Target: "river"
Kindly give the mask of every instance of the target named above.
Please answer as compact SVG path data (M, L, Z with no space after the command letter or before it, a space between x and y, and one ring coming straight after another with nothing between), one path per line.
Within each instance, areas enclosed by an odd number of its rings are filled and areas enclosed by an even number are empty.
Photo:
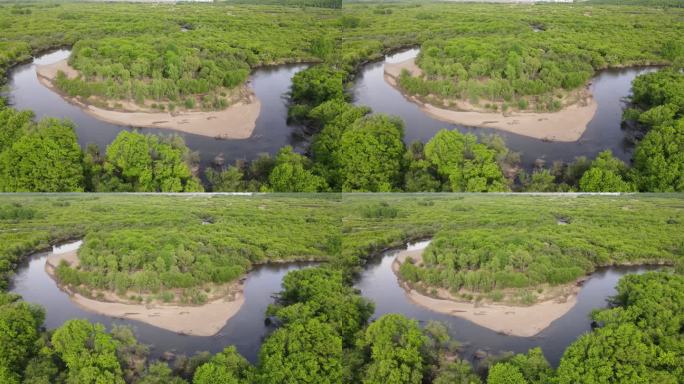
M190 149L199 153L201 169L212 163L217 155L222 154L228 166L238 159L252 160L262 153L275 154L282 146L291 145L300 151L307 146L306 139L301 133L301 127L287 125L288 96L292 76L308 66L301 64L290 64L256 69L248 81L263 105L251 138L236 140L224 140L166 129L152 128L136 128L139 132L166 135L173 133L182 136ZM10 105L21 110L29 109L34 111L37 118L50 117L68 118L75 122L79 143L83 148L90 143L97 144L103 151L122 130L133 130L133 127L117 125L99 120L66 101L60 96L40 83L36 74L35 65L46 65L65 59L70 55L70 50L59 50L36 58L33 62L15 67L9 74L9 91L7 95Z
M626 143L624 133L620 126L624 98L630 94L631 82L639 74L654 68L613 69L602 71L593 79L591 88L598 105L598 111L579 141L570 143L545 141L489 128L471 128L442 122L429 117L383 80L383 66L385 62L399 62L418 55L418 49L411 49L387 56L384 61L368 64L360 70L351 91L356 105L368 105L374 111L400 116L406 124L405 139L407 144L416 140L427 142L439 129L448 128L479 135L496 133L503 137L510 149L520 153L524 165L527 169L538 159L544 159L548 165L556 160L571 161L577 156L593 157L602 150L611 149L617 157L629 162L632 148ZM253 159L262 153L274 154L284 145L293 145L297 151L304 151L308 144L308 137L302 133L301 127L287 125L287 106L292 76L307 66L300 64L258 68L251 75L250 82L262 106L252 138L241 140L223 140L180 132L190 149L199 153L202 168L210 164L221 153L228 165L239 159ZM76 123L79 142L84 148L88 143L95 143L104 149L120 131L134 128L103 122L83 112L80 108L70 104L38 82L35 72L35 64L50 64L68 57L70 50L59 50L36 58L33 62L15 67L9 74L9 91L7 95L11 105L19 109L32 109L38 118L50 116L71 119ZM175 132L167 129L137 128L144 133L167 134Z
M604 149L611 149L614 155L625 161L630 161L632 148L625 140L625 133L621 128L622 112L625 106L624 98L630 95L632 80L640 74L656 70L652 67L603 70L592 79L591 89L598 106L596 114L584 133L577 142L549 142L491 128L475 128L443 122L429 117L415 103L411 102L384 80L384 63L398 63L417 56L420 49L411 49L396 54L387 56L384 61L367 65L358 76L352 91L354 95L355 104L370 106L374 111L399 116L405 123L405 142L409 143L417 140L425 142L432 138L440 129L447 128L478 135L497 134L504 138L508 147L512 150L520 153L523 166L528 168L538 159L543 159L548 166L555 160L570 161L579 156L593 157Z
M256 361L260 345L264 338L272 329L264 324L266 308L273 302L274 294L280 291L282 279L287 272L312 265L308 263L277 264L257 266L248 275L244 287L245 302L237 314L229 320L217 335L208 337L182 335L133 320L118 319L85 311L72 302L45 271L45 263L50 252L40 252L30 257L18 270L10 291L22 295L26 301L42 305L47 313L45 324L48 329L56 328L71 318L83 318L110 327L115 324L132 326L140 342L152 346L152 357L159 357L165 350L190 355L199 351L220 352L225 346L235 345L239 352L252 362ZM474 352L480 349L492 353L505 351L524 352L533 347L540 346L551 363L556 366L565 348L581 334L590 330L589 314L593 309L605 306L607 298L615 294L614 287L621 276L630 273L640 273L656 267L614 267L600 269L584 284L578 296L577 304L565 315L535 337L517 337L500 334L460 318L436 313L410 303L390 266L398 250L392 250L370 260L355 285L363 295L374 302L376 307L374 318L389 313L401 313L422 323L432 320L444 322L455 339L463 343L463 356L472 362ZM76 242L54 247L53 252L60 252L76 248L80 243ZM417 242L408 247L416 247L425 245Z

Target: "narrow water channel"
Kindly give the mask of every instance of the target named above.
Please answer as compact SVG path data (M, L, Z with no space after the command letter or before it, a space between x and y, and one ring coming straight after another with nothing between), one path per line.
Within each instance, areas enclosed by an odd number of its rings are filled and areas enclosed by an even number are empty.
M589 315L593 309L606 307L608 298L616 294L615 287L621 276L632 273L641 273L659 268L654 266L612 267L598 269L583 285L578 295L576 305L567 313L555 321L547 328L534 337L518 337L501 334L461 318L431 311L410 302L391 267L398 250L391 250L369 261L356 286L361 291L362 295L375 303L375 318L390 313L399 313L419 321L422 325L431 320L446 323L452 337L463 344L463 357L473 362L475 351L480 350L493 354L508 351L520 353L539 346L551 364L556 367L566 347L582 334L591 330ZM419 249L426 246L426 241L407 245L407 249Z
M384 61L367 65L359 75L353 88L354 104L370 106L374 111L399 116L405 123L405 143L416 141L428 142L442 128L455 129L465 133L472 133L479 136L493 134L502 136L511 150L521 153L521 159L524 167L528 168L538 159L544 160L549 165L555 160L570 161L579 156L595 157L598 153L606 149L611 149L614 155L625 161L630 161L632 149L626 142L624 132L621 128L621 116L625 105L624 98L630 95L632 80L639 74L656 70L648 67L641 68L613 69L601 71L592 81L591 89L599 108L582 136L577 142L549 142L491 128L475 128L443 122L432 118L422 112L416 104L408 100L398 91L384 81L384 63L398 63L417 56L420 49L411 49L396 54L387 56Z
M45 271L45 261L50 254L65 252L78 248L80 242L72 242L32 256L19 268L12 284L11 291L23 296L24 300L44 306L47 314L45 324L48 329L57 328L69 319L80 318L104 324L108 328L115 324L132 326L140 342L151 345L153 358L167 351L189 355L201 351L218 352L228 345L235 345L239 352L249 360L255 363L263 338L272 330L264 324L265 310L273 301L274 295L281 290L281 282L287 272L313 265L310 263L294 263L257 266L248 275L244 288L245 301L238 313L230 319L217 335L207 337L182 335L133 320L118 319L89 312L74 304ZM589 313L594 309L605 307L607 298L615 294L614 288L621 276L630 273L641 273L658 267L614 267L600 269L583 285L576 304L567 314L557 320L535 337L517 337L500 334L460 318L433 312L418 306L409 301L390 266L399 250L392 250L370 260L356 284L363 295L375 303L375 318L388 313L399 313L425 324L429 319L446 323L453 338L463 343L463 356L472 361L475 351L482 350L494 354L504 351L524 352L533 347L540 346L552 364L556 366L565 348L581 334L590 331ZM422 247L425 243L415 243L407 247Z
M288 94L290 90L292 76L307 67L301 64L293 64L261 68L254 71L249 81L262 105L253 134L250 138L237 140L223 140L166 129L152 128L134 128L140 132L164 135L175 133L183 137L191 150L199 152L202 169L210 164L218 154L222 154L227 164L233 164L236 159L254 159L262 153L274 154L284 145L293 145L297 150L306 147L305 139L300 133L300 127L287 125ZM133 127L107 123L85 113L78 107L69 103L39 82L35 70L35 65L46 65L65 59L70 55L70 50L59 50L34 59L32 63L17 66L9 74L9 91L7 95L10 105L21 110L29 109L34 111L38 119L45 117L69 118L75 123L79 144L83 147L90 143L97 144L103 151L122 130L133 130Z
M273 303L273 295L281 291L281 281L287 272L313 265L309 263L274 264L257 266L248 274L244 289L245 301L237 314L229 320L217 335L207 337L182 335L133 320L119 319L92 313L81 308L69 299L68 294L59 289L56 283L45 271L45 263L48 255L70 251L78 248L81 242L73 242L56 247L50 252L37 253L19 268L10 291L22 295L24 300L44 306L46 313L45 325L49 329L57 328L70 319L85 319L103 324L109 328L114 324L132 326L140 342L151 346L152 357L158 357L165 351L190 355L199 351L219 352L229 345L235 345L239 352L252 362L256 361L259 348L263 339L271 329L264 324L264 314L269 304Z

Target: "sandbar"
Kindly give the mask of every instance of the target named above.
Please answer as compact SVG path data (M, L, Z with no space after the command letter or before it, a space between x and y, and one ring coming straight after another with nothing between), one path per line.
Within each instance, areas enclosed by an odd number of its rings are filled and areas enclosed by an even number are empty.
M405 93L398 84L398 80L404 68L413 76L421 76L423 71L414 63L416 59L412 58L401 62L384 64L384 78L387 83L399 91L410 101L418 105L423 112L435 119L449 123L458 124L474 127L492 128L547 141L572 142L579 140L597 111L597 105L587 85L580 93L580 100L556 112L505 112L507 113L475 111L475 107L466 102L456 103L456 110L441 108L423 101L417 97Z
M541 302L528 306L519 306L485 303L460 302L452 298L436 298L425 295L417 291L401 280L398 272L401 264L409 257L419 265L422 260L422 254L427 244L425 246L399 252L391 266L410 301L420 306L436 312L463 318L481 326L503 334L522 337L528 337L535 336L546 328L555 320L563 316L576 304L578 288L574 287L569 291L567 296ZM449 293L444 290L439 290L439 295L449 297Z
M178 333L196 336L212 336L216 334L225 326L226 322L238 312L245 300L243 291L244 287L242 280L231 286L231 295L213 300L198 306L170 305L154 303L150 304L133 304L110 301L99 301L84 296L60 284L55 275L55 268L64 260L73 267L78 265L77 250L71 250L60 254L50 253L46 260L45 269L48 274L62 290L69 294L71 301L86 311L117 318L136 320L164 329Z
M59 72L63 72L70 78L78 77L78 71L68 65L67 58L56 63L45 65L36 65L36 72L39 82L56 93L70 103L78 106L86 113L100 120L119 125L150 128L166 128L193 134L223 139L246 139L252 135L262 105L251 88L246 85L240 90L242 96L240 100L225 109L217 111L200 111L164 112L135 111L139 108L132 102L120 102L125 110L112 110L98 107L68 96L58 90L53 82Z

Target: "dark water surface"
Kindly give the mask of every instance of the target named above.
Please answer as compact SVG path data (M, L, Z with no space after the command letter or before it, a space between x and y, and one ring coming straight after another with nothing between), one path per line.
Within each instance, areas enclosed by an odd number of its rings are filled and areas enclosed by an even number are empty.
M364 296L376 303L375 318L388 313L399 313L417 320L423 324L430 320L440 321L446 324L452 337L464 344L464 358L472 361L474 352L479 349L495 354L503 351L526 352L531 348L540 346L551 364L556 367L564 350L580 335L591 330L589 315L593 309L606 307L608 297L615 295L615 287L618 281L624 274L641 273L659 268L655 266L613 267L598 269L583 285L578 295L576 305L567 313L539 334L532 337L520 337L504 335L461 318L431 311L412 303L407 297L399 284L391 266L399 249L383 253L380 257L370 260L357 285ZM426 241L407 245L413 249L425 247Z
M253 134L250 138L237 140L223 140L166 129L150 128L136 128L139 132L167 135L174 133L181 135L190 149L199 152L202 167L208 166L218 154L223 154L226 164L231 164L237 159L253 159L262 153L274 154L284 145L292 145L299 150L305 145L299 134L299 127L287 125L287 106L292 76L299 71L305 69L306 65L294 64L260 68L254 71L250 78L250 83L262 105ZM79 143L83 147L90 143L98 144L102 150L113 141L121 130L133 130L132 127L113 124L101 121L83 112L80 108L69 103L54 92L45 87L38 81L35 71L35 64L43 65L56 62L69 56L70 50L60 50L36 58L33 63L19 66L12 70L9 76L9 90L8 97L11 105L20 110L30 109L36 113L37 118L48 117L68 118L75 122Z
M133 326L139 341L152 347L152 356L157 357L166 350L189 355L201 351L219 352L229 345L235 345L239 352L252 362L256 361L258 351L263 339L271 329L264 324L266 308L273 302L273 295L280 291L282 278L289 271L314 265L310 263L273 264L257 266L248 274L244 289L245 301L238 313L230 319L217 335L208 337L182 335L133 320L118 319L85 311L71 301L66 293L59 289L56 283L45 271L45 262L50 252L42 252L31 257L18 271L13 281L12 292L21 294L26 301L42 305L46 310L46 328L51 329L61 326L67 320L77 318L101 323L110 328L113 324ZM80 241L53 248L56 253L77 249Z
M592 89L599 108L596 115L579 141L572 143L547 142L489 128L470 128L438 121L426 115L414 104L405 99L399 92L388 85L383 78L383 61L366 65L359 73L352 90L356 104L370 106L374 111L400 116L406 124L405 142L409 143L416 140L427 141L440 129L448 128L479 135L496 133L502 136L511 149L522 154L523 163L527 168L537 159L543 159L550 163L556 160L572 161L575 157L583 155L593 157L603 149L611 149L616 156L626 161L630 159L631 149L624 141L624 133L620 127L621 116L624 105L622 99L630 94L631 82L638 74L654 70L650 68L617 69L603 71L594 78ZM290 144L300 151L307 147L307 138L301 132L301 127L287 125L287 99L293 75L307 66L299 64L260 68L254 71L249 80L262 105L252 138L238 140L222 140L165 129L145 128L135 128L144 133L167 134L176 133L184 137L189 148L200 153L201 167L206 167L218 154L223 154L227 164L232 164L237 159L254 159L261 153L275 154L281 147ZM70 50L60 50L37 58L32 63L18 66L9 73L9 101L15 108L33 110L39 118L48 116L72 119L76 123L79 142L84 148L88 143L96 143L103 149L123 130L130 130L134 128L104 122L88 115L39 83L35 73L35 64L49 64L68 57ZM396 62L405 60L418 54L418 48L387 56L385 62Z
M624 140L625 135L621 127L621 117L624 106L623 99L630 95L632 80L639 74L655 70L647 67L643 68L615 69L602 71L593 79L591 88L598 107L597 112L579 141L570 143L544 141L490 128L471 128L434 119L423 113L417 105L409 101L398 91L384 81L384 61L367 65L359 75L353 88L356 105L368 105L374 111L400 116L405 121L405 142L409 143L416 140L428 142L442 127L480 135L496 133L504 138L509 148L521 154L523 165L529 167L537 159L543 159L550 165L554 160L571 161L578 156L592 157L606 149L611 149L616 156L626 161L630 160L632 150ZM419 49L413 49L385 57L385 62L394 63L403 61L417 56Z
M152 356L157 357L166 350L189 355L199 351L220 352L225 346L233 345L250 361L255 362L259 348L265 336L272 330L264 324L266 308L273 302L273 295L281 290L281 280L287 272L313 265L309 263L278 264L258 266L248 274L245 286L245 302L237 314L231 318L218 334L210 337L181 335L137 321L118 319L85 311L72 302L45 271L45 262L50 252L43 252L34 255L18 269L11 291L22 295L26 301L42 305L46 310L46 327L52 329L60 326L69 319L81 318L100 323L110 327L114 324L132 326L140 342L152 346ZM532 347L541 346L550 362L556 365L566 347L582 333L590 331L589 315L592 309L605 307L607 298L615 294L614 287L621 276L630 273L641 273L655 267L613 267L599 270L585 283L578 297L577 304L566 314L537 336L528 338L503 335L482 327L463 319L433 312L411 303L406 296L391 268L397 249L371 260L360 277L356 285L364 296L375 302L376 308L375 317L390 313L400 313L424 323L430 320L442 321L447 324L453 337L464 343L464 357L472 360L474 351L480 349L493 353L504 351L525 352ZM57 253L75 249L80 244L76 242L53 248Z

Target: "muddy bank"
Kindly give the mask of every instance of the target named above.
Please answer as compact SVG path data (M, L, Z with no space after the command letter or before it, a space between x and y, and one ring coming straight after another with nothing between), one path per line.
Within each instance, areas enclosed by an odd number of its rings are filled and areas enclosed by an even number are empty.
M133 103L122 103L123 110L111 110L84 103L74 98L66 96L55 87L53 82L60 71L65 73L70 78L78 77L78 72L68 65L66 58L55 63L46 65L36 65L36 73L40 83L57 93L70 103L78 106L86 113L100 120L114 124L148 128L166 128L193 134L223 139L246 139L252 135L261 110L261 104L251 88L246 85L240 90L242 96L240 100L223 110L217 111L190 111L174 113L168 112L154 112L141 110Z
M440 299L424 295L400 281L400 285L404 288L407 297L415 304L433 311L463 318L481 326L503 334L522 337L530 337L538 334L548 327L554 321L570 311L577 301L578 286L569 289L566 295L552 300L543 301L530 306L519 306L484 303L461 302L451 298L447 291L439 290ZM421 264L422 255L427 243L423 247L399 252L393 262L391 267L399 280L399 266L410 257L414 262Z
M529 137L548 141L567 142L574 142L580 139L599 108L588 87L579 92L578 101L556 112L537 113L533 112L508 112L504 113L480 111L474 106L466 102L461 102L453 106L454 109L441 108L425 102L414 96L406 94L398 85L398 79L403 70L407 70L412 76L421 76L422 72L415 62L415 57L398 63L384 63L384 78L387 83L401 92L409 100L419 106L422 112L435 119L449 123L466 125L466 126L498 129Z
M133 304L113 301L114 295L106 296L112 301L102 301L88 298L61 285L55 277L55 269L63 261L75 268L78 264L78 258L77 253L80 243L76 246L59 253L50 252L45 263L45 271L57 284L64 291L69 294L70 300L81 308L91 312L116 318L136 320L167 330L182 334L197 336L211 336L217 334L240 309L244 302L244 284L242 280L229 286L230 294L198 306L171 305L158 303L144 304Z

